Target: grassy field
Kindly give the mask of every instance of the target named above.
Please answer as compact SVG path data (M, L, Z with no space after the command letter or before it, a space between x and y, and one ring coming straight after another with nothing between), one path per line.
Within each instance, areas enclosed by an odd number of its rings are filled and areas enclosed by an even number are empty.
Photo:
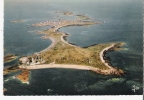
M35 24L34 24L31 26L37 27L48 26L52 26L51 28L43 31L38 31L39 34L43 34L45 35L41 37L44 39L48 39L48 38L52 40L52 44L46 49L40 52L39 53L39 54L45 62L47 64L54 62L57 64L69 64L78 65L91 66L99 69L105 71L103 70L111 69L103 63L100 58L100 52L104 49L112 45L113 44L115 44L116 45L112 48L110 49L115 50L120 50L124 43L120 42L121 43L110 43L94 45L86 48L82 48L75 45L72 45L63 39L69 35L58 31L59 28L70 26L81 26L99 24L103 24L99 22L87 21L80 21L83 20L87 20L90 18L87 16L81 15L77 15L78 19L78 20L69 21L65 20L64 21L42 22ZM27 70L23 70L18 68L18 66L10 67L4 68L4 75L9 73L11 72L15 72L21 70L23 72L16 77L24 82L26 82L28 81L28 77L29 71ZM17 56L12 55L8 55L4 57L4 62L7 62L17 58ZM70 15L73 13L69 12L65 12L64 15ZM33 56L34 55L30 55L29 57Z
M65 33L59 32L57 26L55 26L47 30L42 31L41 33L45 35L45 37L49 38L53 38L55 41L55 45L53 47L46 51L41 53L40 56L45 60L47 64L50 63L55 62L57 64L74 64L81 65L92 66L101 69L109 69L105 64L101 62L99 54L103 49L112 45L112 43L111 43L101 44L95 45L87 48L83 48L76 46L71 45L63 39ZM66 25L70 26L75 25L77 26L82 25L80 26L89 25L98 24L90 21L89 21L78 23L76 24L70 21L69 23L67 22L60 25L59 28L64 27L66 27ZM114 44L115 44L115 48L113 48L113 50L117 50L118 49L123 45L122 43L113 43Z
M104 65L105 64L101 62L99 55L100 51L107 47L111 45L112 43L105 44L101 44L86 48L83 48L70 46L67 44L65 44L61 42L58 43L51 49L47 51L42 53L41 55L46 62L47 63L56 62L54 63L61 64L72 64L83 65L96 67L102 69L108 69L108 67Z

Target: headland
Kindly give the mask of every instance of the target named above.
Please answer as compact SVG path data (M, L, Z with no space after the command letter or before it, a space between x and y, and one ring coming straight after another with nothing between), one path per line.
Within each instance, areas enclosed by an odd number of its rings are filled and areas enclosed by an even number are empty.
M3 75L4 75L14 72L19 71L21 69L17 66L19 65L12 65L14 66L10 66L4 67L3 71Z
M24 22L24 20L14 20L9 22L14 23Z
M45 21L33 24L32 23L32 27L37 27L50 26L52 27L48 29L43 31L38 31L39 34L43 34L42 39L49 39L53 42L52 43L50 46L43 50L32 55L26 57L22 57L20 60L21 64L20 62L19 69L25 69L21 71L23 72L15 77L25 83L28 83L29 77L28 79L29 73L29 71L27 70L46 68L69 68L83 70L87 70L91 71L104 75L121 75L125 73L124 71L115 67L110 64L110 61L107 61L103 58L105 57L105 53L109 51L110 50L119 50L122 45L123 47L124 43L122 42L117 43L117 42L101 44L93 45L92 46L83 48L71 43L67 42L66 39L69 35L67 33L61 32L58 30L63 27L74 26L85 26L90 25L103 24L103 22L100 22L90 21L88 16L82 15L77 15L78 17L78 19L70 20L63 20L59 19L58 21ZM63 15L71 15L74 13L65 12L67 13L63 13Z
M4 63L10 62L11 61L17 59L18 56L11 54L6 54L8 55L4 56Z
M65 38L70 35L63 32L60 32L59 29L63 27L74 26L82 26L89 25L102 24L104 23L100 22L89 21L90 18L85 16L86 15L76 15L78 16L78 19L72 20L60 20L60 19L57 21L44 21L39 23L33 24L31 25L34 27L51 26L51 28L43 31L39 31L38 33L40 34L44 34L45 35L41 37L43 38L52 40L52 44L47 48L44 50L40 52L36 55L44 60L44 64L39 61L38 65L36 62L35 65L31 64L28 66L24 68L28 69L32 69L49 68L70 68L87 70L91 70L101 74L108 75L114 74L116 75L120 75L124 73L124 71L118 69L113 67L110 63L106 62L104 58L104 53L108 51L110 49L116 49L118 46L115 45L119 45L119 47L123 46L122 43L110 43L94 45L86 48L82 48L76 45L67 42ZM32 54L31 58L36 59L32 57L33 56ZM79 19L80 16L81 19ZM21 65L20 68L22 68ZM89 67L89 68L87 67L88 65ZM28 62L31 63L33 62Z
M15 76L15 77L21 81L23 83L29 84L29 72L30 74L29 70L23 69L21 73L20 74Z

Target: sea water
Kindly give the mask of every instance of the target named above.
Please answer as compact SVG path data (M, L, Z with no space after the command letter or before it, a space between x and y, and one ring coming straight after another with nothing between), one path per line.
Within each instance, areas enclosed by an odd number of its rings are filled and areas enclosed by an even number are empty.
M112 65L122 69L127 72L127 76L112 76L114 75L106 76L100 75L89 71L85 71L72 69L47 69L31 70L30 79L30 85L22 84L19 80L15 79L11 79L12 75L15 75L16 73L10 75L4 76L4 80L6 80L10 77L9 81L4 81L4 87L8 90L3 94L8 95L118 95L122 94L129 95L134 94L138 95L142 94L142 83L143 85L142 76L142 65L143 67L142 60L142 0L97 0L93 1L83 0L76 1L78 0L43 0L39 1L29 0L21 0L23 1L15 0L5 0L4 17L4 47L6 50L5 54L10 53L20 55L20 56L29 55L42 50L49 46L52 42L49 40L44 40L40 38L43 35L36 34L35 30L44 30L51 27L31 27L31 24L47 20L51 20L66 19L67 17L62 16L56 17L58 14L55 13L55 11L71 11L75 14L84 14L88 16L93 20L97 22L101 22L105 21L105 24L100 24L88 26L73 26L61 28L62 29L58 30L69 34L69 37L67 37L67 40L72 43L79 45L80 47L84 47L89 46L95 44L113 42L125 42L125 45L121 51L110 52L105 56L110 57ZM25 22L14 23L10 23L10 21L17 20L21 20L21 18ZM134 85L140 88L134 92L132 89ZM74 19L71 16L67 19Z

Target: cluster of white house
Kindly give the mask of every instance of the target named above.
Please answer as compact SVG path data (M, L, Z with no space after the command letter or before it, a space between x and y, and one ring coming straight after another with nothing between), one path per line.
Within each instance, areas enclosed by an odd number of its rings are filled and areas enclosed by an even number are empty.
M79 20L74 20L70 21L65 19L66 20L60 20L59 18L59 21L44 21L36 24L32 24L32 26L48 26L46 25L52 26L56 26L54 27L59 26L60 26L67 23L67 22L73 24L76 22L76 23L81 22L83 21Z
M41 59L43 58L38 55L40 54L35 54L31 57L22 57L18 60L21 62L21 65L26 66L32 65L36 65L40 64L45 63L45 60Z

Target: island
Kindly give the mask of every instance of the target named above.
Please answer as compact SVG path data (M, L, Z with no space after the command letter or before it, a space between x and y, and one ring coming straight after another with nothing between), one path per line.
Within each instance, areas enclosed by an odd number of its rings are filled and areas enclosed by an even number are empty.
M70 16L68 15L73 15L73 12L66 11L61 13L63 13L63 15L67 15Z
M21 73L15 76L15 77L21 81L23 83L29 84L29 72L30 74L29 70L23 69Z
M29 77L30 71L24 68L19 68L18 66L20 65L14 65L12 66L8 66L4 68L3 75L5 75L9 74L13 72L16 72L21 71L20 74L14 76L14 78L19 80L23 83L29 84Z
M52 41L51 45L47 47L47 48L41 51L28 56L22 57L19 60L19 62L18 69L23 71L18 75L15 77L25 83L29 84L29 78L30 70L36 69L49 68L64 68L69 69L67 68L73 69L86 70L98 73L104 75L119 75L119 76L124 74L126 73L122 69L118 69L116 66L112 66L110 59L109 59L104 55L108 52L116 50L121 50L121 47L126 44L123 42L115 42L107 43L92 45L88 47L80 47L74 44L67 41L68 34L63 32L60 32L59 29L63 27L74 26L83 26L92 25L103 24L103 22L97 22L89 20L90 18L84 15L78 15L77 19L72 20L68 20L64 19L63 20L59 19L58 21L53 21L49 20L37 23L35 23L30 26L35 27L52 26L49 29L41 31L37 31L37 33L42 34L43 34L42 39L49 39ZM68 14L63 14L66 15Z
M60 19L57 21L45 21L33 24L32 23L32 27L36 27L51 26L51 28L43 31L39 31L38 33L40 34L44 34L45 35L41 37L44 39L50 39L52 42L52 44L47 48L31 56L27 57L27 62L21 64L23 65L19 66L20 68L31 69L51 68L72 68L77 69L90 70L97 73L105 75L113 75L111 74L117 75L121 75L125 73L123 70L119 69L116 67L112 66L109 60L105 57L105 53L109 51L117 50L122 46L125 44L122 42L109 43L93 45L89 47L83 48L71 43L67 42L66 39L69 35L67 33L61 32L59 30L60 28L70 26L83 26L88 25L103 24L103 22L97 22L86 20L90 17L86 17L85 15L78 15L81 19L67 20L60 20ZM84 18L85 20L80 20L83 19ZM26 66L21 66L24 65Z
M80 20L90 20L91 18L85 15L81 14L76 14L73 12L69 11L65 11L61 12L62 11L56 11L55 13L61 14L67 16L74 16L78 18ZM59 16L58 14L57 18Z
M19 57L13 54L8 54L4 56L4 63L12 61L18 58Z
M84 15L75 15L81 20L90 20L90 18L88 16Z
M11 65L13 66L8 66L4 67L3 71L3 75L6 75L13 72L18 72L16 71L22 70L17 66L19 65Z
M14 23L24 22L24 20L14 20L9 22Z

